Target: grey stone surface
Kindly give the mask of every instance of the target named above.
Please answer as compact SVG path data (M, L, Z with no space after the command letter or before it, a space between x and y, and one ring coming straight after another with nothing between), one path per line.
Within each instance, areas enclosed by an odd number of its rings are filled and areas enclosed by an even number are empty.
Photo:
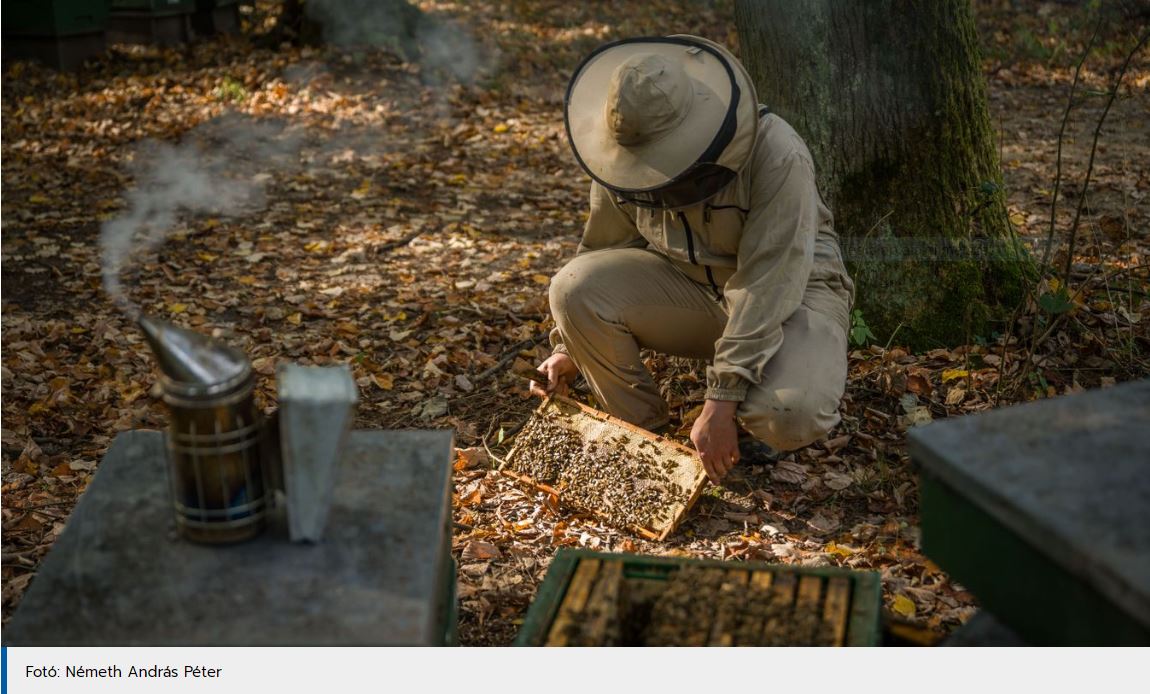
M913 430L908 438L911 456L927 473L937 477L1144 624L1150 625L1150 379L1137 382L943 421Z
M175 538L160 432L130 432L118 436L3 635L5 645L139 645L144 646L437 644L443 639L444 587L450 572L450 500L452 437L449 431L353 432L344 454L325 539L314 545L289 543L283 516L277 516L268 532L253 541L225 547L199 546Z

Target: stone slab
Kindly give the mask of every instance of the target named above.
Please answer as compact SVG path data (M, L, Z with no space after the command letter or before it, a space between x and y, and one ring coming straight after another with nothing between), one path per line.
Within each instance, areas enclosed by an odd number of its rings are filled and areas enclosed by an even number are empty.
M450 502L452 435L449 431L353 432L345 449L325 539L314 545L289 543L283 514L276 515L268 532L249 542L225 547L196 545L177 539L170 504L161 432L137 431L118 436L3 634L5 646L142 646L433 645L442 643L450 599Z
M912 460L1046 556L1097 591L1143 625L1150 625L1150 379L939 422L911 431L908 446Z

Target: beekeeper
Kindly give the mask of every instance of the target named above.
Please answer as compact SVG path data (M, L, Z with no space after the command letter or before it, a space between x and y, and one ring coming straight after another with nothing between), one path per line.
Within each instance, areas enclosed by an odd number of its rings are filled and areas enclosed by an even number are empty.
M569 141L579 165L592 177L589 214L576 256L551 279L549 299L556 327L550 335L554 353L538 367L548 380L533 384L533 393L564 392L580 372L601 405L618 418L656 432L668 426L669 408L640 358L640 349L708 361L705 405L690 434L708 476L717 483L740 459L738 423L755 438L780 452L814 443L838 423L847 370L847 332L854 287L844 267L831 214L819 195L809 148L789 124L760 105L745 68L727 49L704 38L677 36L626 39L597 48L576 70L566 94L565 119Z

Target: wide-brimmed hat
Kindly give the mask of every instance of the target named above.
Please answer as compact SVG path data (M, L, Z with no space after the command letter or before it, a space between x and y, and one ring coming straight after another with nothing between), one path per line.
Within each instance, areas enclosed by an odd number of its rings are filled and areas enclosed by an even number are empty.
M641 193L663 189L693 175L730 173L730 178L746 164L753 149L757 125L757 96L744 66L724 47L703 38L686 35L624 39L598 48L579 65L569 84L565 102L565 121L569 140L579 164L599 183L621 193Z

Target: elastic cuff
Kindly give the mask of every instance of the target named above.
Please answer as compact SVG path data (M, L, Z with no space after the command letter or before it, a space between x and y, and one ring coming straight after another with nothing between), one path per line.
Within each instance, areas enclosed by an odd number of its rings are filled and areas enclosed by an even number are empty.
M719 386L708 387L705 393L705 398L709 400L734 401L740 402L745 401L749 384L740 387L728 388L717 387Z
M552 354L569 354L563 341L563 337L558 327L553 327L549 332L548 336L552 349Z

